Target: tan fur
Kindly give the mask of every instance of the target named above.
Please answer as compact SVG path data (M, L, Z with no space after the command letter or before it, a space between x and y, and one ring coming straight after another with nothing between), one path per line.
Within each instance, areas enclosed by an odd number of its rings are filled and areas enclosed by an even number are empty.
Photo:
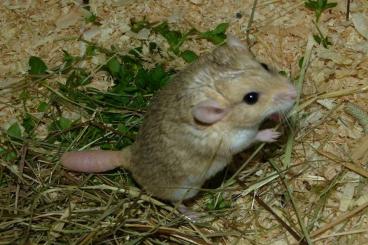
M291 107L294 99L284 99L295 91L287 79L275 72L267 71L255 60L246 47L237 40L231 39L228 44L216 49L211 53L204 56L178 74L169 84L156 94L146 114L135 143L121 155L124 159L122 166L130 170L135 180L148 192L157 197L175 202L193 197L205 181L223 168L231 161L233 155L244 149L261 137L257 137L259 124L267 117L276 112L283 112ZM195 121L192 114L193 107L206 100L214 100L228 111L225 117L211 125L202 125ZM254 91L260 92L259 101L253 105L246 104L243 100L244 95ZM72 165L77 162L76 157Z
M223 46L215 50L212 54L208 54L176 76L171 83L160 91L152 102L151 108L147 113L134 146L134 151L132 160L135 164L131 165L130 169L134 177L147 191L160 198L176 201L192 197L197 191L180 196L173 190L185 190L189 188L200 188L204 181L225 167L230 161L234 153L230 148L229 137L245 130L249 138L254 137L259 124L263 121L265 117L274 112L272 108L278 109L273 105L275 94L289 89L290 85L285 78L275 73L266 72L250 54L246 48ZM226 108L230 107L231 111L222 121L210 126L201 126L195 123L191 114L191 109L198 103L209 98L214 99L222 104ZM255 105L246 105L242 100L246 91L262 91L261 100Z

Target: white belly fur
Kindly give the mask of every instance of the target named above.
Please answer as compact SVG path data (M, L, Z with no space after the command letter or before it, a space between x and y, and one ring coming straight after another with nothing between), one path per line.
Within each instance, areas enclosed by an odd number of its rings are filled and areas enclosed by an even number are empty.
M209 165L205 168L203 173L195 176L188 176L185 182L181 184L181 185L174 194L176 200L181 200L190 198L196 195L204 181L208 179L213 176L224 168L231 160L231 158L219 156L217 156L212 163L208 162ZM251 130L240 130L232 132L226 135L224 140L226 145L230 148L231 154L235 154L242 151L251 145L254 141L257 131L253 129Z
M230 152L231 150L232 154L236 154L246 149L247 148L254 142L256 134L257 134L257 130L251 129L243 129L245 130L240 130L231 132L226 138L228 142L230 147Z

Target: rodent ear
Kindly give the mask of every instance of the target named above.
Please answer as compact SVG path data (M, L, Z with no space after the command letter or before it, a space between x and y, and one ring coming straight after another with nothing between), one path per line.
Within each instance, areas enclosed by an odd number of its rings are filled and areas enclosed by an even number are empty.
M247 46L243 44L241 40L234 36L229 34L227 34L227 45L231 47L235 47L245 49L247 49Z
M195 120L201 122L199 123L208 124L213 124L224 118L228 111L228 109L222 107L220 104L213 100L207 100L201 102L194 106L192 110L192 114Z

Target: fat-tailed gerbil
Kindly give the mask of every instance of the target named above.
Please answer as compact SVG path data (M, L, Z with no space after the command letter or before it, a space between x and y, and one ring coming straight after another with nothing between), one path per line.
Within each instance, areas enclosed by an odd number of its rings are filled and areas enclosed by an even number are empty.
M217 48L211 53L203 56L175 76L170 83L156 94L149 109L145 115L144 121L134 144L120 151L97 151L69 152L64 154L61 159L62 164L68 169L84 172L100 172L113 169L120 166L130 171L137 182L149 193L159 198L177 202L193 197L205 181L225 167L231 160L233 155L242 151L256 141L273 142L279 137L279 133L271 129L258 130L259 126L263 120L274 114L283 114L292 107L296 96L296 90L288 80L263 64L257 62L248 49L240 40L230 37L225 45Z

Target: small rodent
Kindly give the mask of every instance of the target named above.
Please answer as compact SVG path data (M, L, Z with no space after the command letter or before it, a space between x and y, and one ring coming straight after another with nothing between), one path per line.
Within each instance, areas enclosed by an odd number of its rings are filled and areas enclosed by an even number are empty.
M210 53L202 56L195 62L177 74L168 85L161 89L154 97L134 144L119 151L89 151L64 153L61 159L62 164L68 169L83 172L101 172L121 167L130 171L138 184L151 195L176 203L192 197L196 195L204 182L221 170L231 161L233 155L242 151L256 141L267 142L273 142L279 137L279 133L271 129L258 130L263 120L275 114L285 114L293 105L297 94L294 87L287 78L270 69L267 65L258 62L243 43L235 37L228 37L227 43L215 49Z

